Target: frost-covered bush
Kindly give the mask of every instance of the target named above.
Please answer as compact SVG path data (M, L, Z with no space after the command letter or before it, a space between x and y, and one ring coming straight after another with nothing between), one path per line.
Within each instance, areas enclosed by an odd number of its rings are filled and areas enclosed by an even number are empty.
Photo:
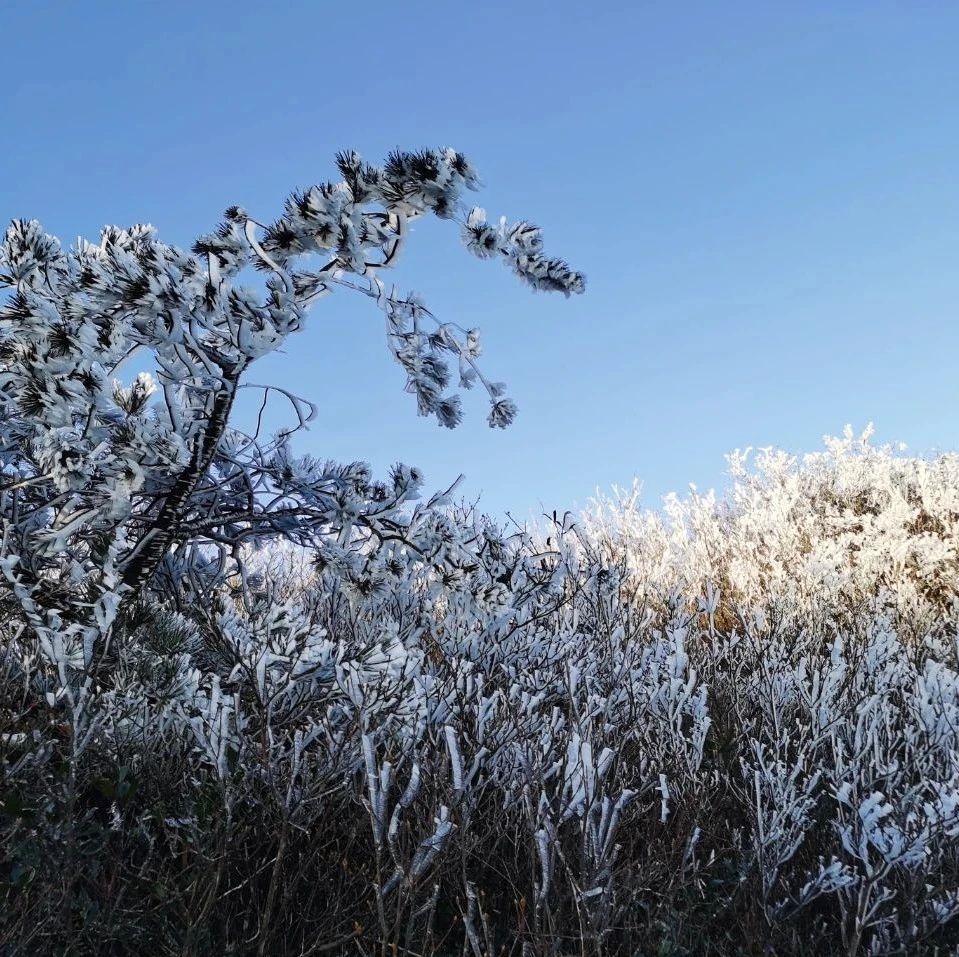
M799 458L776 449L762 449L749 469L750 450L729 455L734 487L724 500L694 490L686 500L670 495L663 513L644 512L637 507L639 487L596 502L584 518L592 536L607 543L614 555L625 556L629 586L641 597L666 595L674 590L699 593L710 587L720 588L723 597L715 613L730 622L744 609L760 609L766 614L789 616L791 621L846 613L854 617L866 606L892 614L899 626L918 635L948 620L959 583L959 456L947 453L930 460L894 454L893 448L870 445L871 427L858 437L848 428L842 438L826 438L826 451Z
M469 953L955 953L959 907L959 683L956 614L946 606L949 566L875 575L849 564L845 587L817 596L807 581L750 592L747 546L726 541L738 572L666 520L605 504L604 523L555 518L536 533L507 534L473 511L447 507L443 514L473 559L457 572L428 561L385 568L375 588L351 580L324 557L289 546L259 551L207 606L181 595L179 612L156 598L127 610L93 701L98 720L76 765L55 710L30 709L25 670L8 670L3 822L9 859L5 938L14 947L104 951L308 953L319 946L333 952ZM849 441L792 469L807 494L802 508L777 477L739 475L730 494L709 506L697 495L673 504L672 517L694 512L698 528L763 529L785 564L803 562L781 545L797 521L823 550L831 530L852 553L870 548L822 517L822 501L841 511L923 475L949 476L950 458L925 463ZM889 596L926 589L940 611L913 618ZM927 512L945 524L951 488L926 480ZM75 766L75 802L63 808L63 773ZM669 562L642 566L667 541Z

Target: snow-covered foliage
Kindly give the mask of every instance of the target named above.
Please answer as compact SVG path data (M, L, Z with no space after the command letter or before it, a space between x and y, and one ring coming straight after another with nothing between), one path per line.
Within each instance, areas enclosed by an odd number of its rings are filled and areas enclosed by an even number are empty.
M68 704L75 729L88 728L86 705L110 647L119 614L147 589L206 603L225 580L244 575L243 549L276 540L310 547L354 587L372 589L382 585L384 568L421 560L458 570L463 541L439 510L441 495L414 510L405 507L419 496L421 478L415 469L397 465L388 482L374 481L365 463L340 465L293 454L289 437L313 417L313 405L281 389L248 382L252 364L304 328L310 305L337 288L364 293L385 312L388 347L405 372L419 411L452 428L461 420L459 396L450 392L450 360L457 364L462 388L482 381L491 401L490 426L507 426L517 411L500 383L489 382L477 366L479 333L437 321L417 297L399 295L378 277L400 255L410 220L427 213L459 221L465 242L474 251L479 212L463 207L461 194L478 186L476 173L462 154L448 150L392 153L383 168L366 165L353 151L336 157L343 180L291 194L278 220L264 227L240 208L231 208L217 230L198 239L190 254L161 242L151 226L105 227L100 240L66 250L35 221L13 221L0 248L0 424L0 581L51 672L43 693ZM544 256L540 231L526 222L502 224L481 243L484 257L498 257L532 288L581 293L585 280L562 261ZM288 398L296 418L293 427L269 439L240 431L229 419L238 392L246 387ZM125 387L117 377L132 358L156 367ZM259 286L241 284L256 267L268 276ZM77 748L88 739L79 729L72 739Z
M728 456L733 487L725 501L693 489L686 500L670 495L663 513L645 512L637 507L639 487L596 502L584 518L591 535L609 544L612 557L625 559L628 587L637 599L665 596L677 589L685 593L714 594L714 613L729 626L742 609L759 609L791 626L844 614L855 617L865 606L892 616L898 627L917 640L949 618L959 585L959 456L950 453L931 460L900 455L892 448L871 445L872 426L857 436L848 426L841 438L826 437L826 451L801 458L776 449L761 449L750 469L751 449Z
M481 258L500 258L534 288L579 292L583 277L543 255L538 231L458 206L476 176L459 153L395 154L381 170L341 155L342 183L293 194L278 222L262 227L237 209L189 255L159 243L151 229L107 230L100 244L64 251L33 222L9 229L0 264L9 292L0 323L2 658L0 674L0 947L9 953L501 954L955 953L959 910L959 672L956 598L959 458L911 459L849 435L802 461L768 450L753 471L736 455L730 494L671 499L663 515L641 513L633 496L599 503L581 520L555 516L538 530L507 530L444 494L413 506L421 482L415 470L398 466L390 483L375 483L365 465L338 466L293 456L289 432L270 440L238 432L228 417L250 364L304 326L306 305L337 287L362 292L384 309L389 347L406 372L420 411L452 426L460 419L446 361L456 362L463 387L482 381L491 399L490 425L508 425L515 407L477 368L478 334L435 322L421 301L388 291L378 274L395 260L410 218L429 211L458 221L465 244ZM133 354L153 356L157 370L124 386L110 381ZM249 265L266 271L259 291L239 285ZM310 418L310 404L283 391L299 424ZM304 268L311 253L330 256L320 268Z
M456 571L428 561L389 566L373 588L293 545L259 551L208 605L143 597L115 627L113 646L97 673L85 739L72 742L68 706L58 698L44 651L12 610L7 660L4 807L10 862L7 939L43 945L70 932L82 951L124 934L118 953L163 938L169 951L235 948L265 953L305 953L319 941L337 952L496 953L514 946L531 953L826 953L953 952L959 908L959 640L955 607L956 458L912 459L847 438L800 462L767 452L756 473L738 471L727 498L674 500L665 518L602 502L578 525L556 517L537 533L507 534L474 512L448 507L442 513L474 560ZM816 592L822 566L808 557L837 550L874 559L836 561L833 588ZM74 911L45 913L51 884L66 898L68 872ZM64 773L76 775L69 810L62 790ZM904 560L883 562L878 535Z

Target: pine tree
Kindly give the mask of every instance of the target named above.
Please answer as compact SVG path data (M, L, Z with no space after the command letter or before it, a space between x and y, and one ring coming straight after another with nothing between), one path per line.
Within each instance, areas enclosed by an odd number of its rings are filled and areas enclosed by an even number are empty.
M441 495L410 509L423 481L416 469L397 465L387 482L375 481L365 463L336 464L293 454L290 437L316 414L313 404L278 387L249 385L252 364L304 328L310 306L337 289L368 296L386 315L389 350L404 369L419 412L452 429L462 417L450 367L455 364L461 389L480 382L490 397L489 425L505 428L516 414L515 404L478 368L479 333L439 321L418 297L399 295L379 277L398 259L411 220L430 213L459 224L464 245L482 259L498 258L531 288L577 294L584 289L584 276L543 253L541 232L527 222L490 224L481 209L466 209L461 196L479 185L476 173L462 153L446 149L391 153L383 167L368 165L353 151L336 156L342 180L290 194L278 219L264 224L235 206L215 230L199 237L189 253L161 242L150 225L104 228L99 243L82 242L67 251L35 221L13 221L0 248L0 288L8 291L0 313L0 563L8 591L51 658L89 674L122 608L159 583L209 594L228 576L240 574L245 547L280 539L305 546L355 580L368 579L372 545L391 545L391 553L456 564L453 528L436 516ZM244 387L287 397L298 419L294 427L271 438L242 432L230 419L238 393ZM125 387L115 379L125 362L149 356L156 368ZM251 286L252 269L264 278Z

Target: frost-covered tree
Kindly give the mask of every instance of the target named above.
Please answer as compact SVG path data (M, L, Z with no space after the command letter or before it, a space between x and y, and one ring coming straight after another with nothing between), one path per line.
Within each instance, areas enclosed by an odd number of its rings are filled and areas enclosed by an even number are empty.
M254 363L307 326L309 307L335 290L365 294L385 315L387 346L404 370L419 411L451 429L461 421L457 389L482 384L490 398L489 425L504 428L517 413L502 384L488 380L478 366L479 332L438 320L417 296L403 296L380 278L401 253L411 219L431 213L456 223L466 247L480 258L502 260L527 286L569 294L583 291L584 276L544 253L540 231L526 221L489 223L482 209L464 207L462 195L478 187L477 173L461 153L447 149L392 153L382 167L368 165L353 151L336 157L342 179L290 194L278 219L263 224L238 206L187 252L161 242L152 226L106 227L98 244L83 241L67 251L35 221L13 221L0 248L0 287L8 291L0 316L0 564L8 592L56 668L88 670L107 642L119 608L159 578L205 590L234 573L244 547L277 538L309 546L347 577L373 588L377 571L365 543L402 545L388 549L391 562L423 558L442 565L456 548L448 525L435 520L436 500L410 511L422 481L416 469L397 465L387 482L375 481L363 463L337 464L293 454L289 437L315 414L310 401L248 381ZM289 398L297 420L293 428L269 439L241 431L230 419L238 392L248 388ZM125 386L117 379L128 360L156 368Z

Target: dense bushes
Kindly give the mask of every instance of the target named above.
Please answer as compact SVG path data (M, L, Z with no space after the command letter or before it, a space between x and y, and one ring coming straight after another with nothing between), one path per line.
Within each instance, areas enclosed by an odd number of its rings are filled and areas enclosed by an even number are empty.
M8 609L2 697L4 900L0 939L11 953L449 953L808 954L955 953L959 904L959 670L956 621L959 458L910 459L848 436L802 462L766 452L753 472L737 457L729 495L672 500L664 515L641 514L631 500L600 504L579 524L555 518L535 535L506 536L469 511L444 513L459 546L457 567L396 561L389 551L369 550L377 574L363 577L289 547L261 550L210 604L190 600L188 589L147 595L123 612L91 693L81 739L36 637Z

